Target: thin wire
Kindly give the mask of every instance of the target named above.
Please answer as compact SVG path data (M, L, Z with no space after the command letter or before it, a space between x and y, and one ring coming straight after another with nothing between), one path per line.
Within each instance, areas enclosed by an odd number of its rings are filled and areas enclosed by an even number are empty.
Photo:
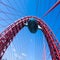
M42 16L44 17L45 16L50 12L58 5L60 4L60 2L58 0L47 12Z
M35 11L36 15L37 16L38 16L38 12L39 4L39 0L35 0L37 1L36 4L36 13Z
M12 7L1 1L0 0L0 4L5 5L3 6L8 7L16 11L16 9Z
M20 10L20 12L19 13L24 14L24 16L26 11L25 11L26 8L24 7L25 6L25 2L24 1L26 0L23 1L24 3L22 4L21 0L19 0L20 3L19 3L20 5L18 5L16 1L14 1L15 2ZM21 7L23 7L21 8ZM23 4L24 4L24 5ZM23 8L23 9L22 8ZM22 9L22 10L21 10Z
M29 11L27 9L25 5L25 2L26 0L22 0L22 1L21 0L19 1L20 5L22 5L23 8L23 14L26 15L26 11L25 11L26 8L27 12ZM23 1L23 2L22 2Z
M8 14L16 17L15 18L18 16L21 16L19 15L16 13L17 14L11 13L11 11L7 8L9 7L5 6L9 12L5 12L1 10L0 11L2 13L6 14L9 19L12 21L14 20L9 17L11 16L8 17ZM8 0L6 1L10 2Z
M47 7L50 7L50 5L52 1L53 0L48 0L50 1L48 5L47 4L46 8L44 3L44 10L45 8L50 9ZM43 18L44 18L44 16L40 17ZM45 3L45 0L44 1Z
M44 36L43 34L43 47L44 45L43 50L43 60L46 60L46 48L45 44L44 40L45 42Z
M60 11L59 11L55 20L54 25L53 23L53 28L57 27L56 26L57 20L60 14Z
M58 14L56 18L56 20L53 26L54 26L55 29L56 25L59 14ZM58 34L60 30L60 27L59 27L56 32L56 34ZM60 14L60 11L59 12Z
M0 20L4 21L6 23L11 24L7 22L4 18L0 17ZM0 24L1 29L2 27L6 27L7 26L3 25Z
M14 16L20 16L9 12L4 12L4 11L0 9L0 13L8 14Z
M8 14L11 15L16 15L12 13L11 14L8 8L6 7L8 6L5 6L9 12L5 12L0 9L0 13L2 13L6 16L11 20L12 20L8 15ZM5 18L1 19L4 20L4 19ZM0 3L2 2L1 0ZM4 6L4 5L3 4L3 6Z
M1 17L0 16L0 20L2 20L6 23L11 24L5 20L11 20L9 19L5 19Z
M23 3L22 7L24 8L22 9L26 9L28 13L28 10L25 5L25 1L27 0L25 0L21 3ZM27 12L25 10L22 11ZM25 14L26 16L26 13Z
M2 28L7 27L0 24L0 28Z
M12 16L16 15L9 12L5 12L0 9L0 13L2 13L6 16L11 20L14 20L7 15L9 14L10 15L14 15ZM0 1L1 4L7 8L7 7L12 8L3 2L1 1ZM3 18L1 19L5 21L5 19ZM17 14L16 16L18 16ZM9 11L9 10L8 9L8 11ZM16 18L16 17L15 16L15 18Z
M14 20L7 15L10 14L12 15L11 13L2 11L1 9L0 12L1 13L2 13L11 20ZM13 16L14 16L15 15L13 15Z
M8 16L8 14L14 16L18 16L19 15L12 14L9 12L5 12L0 9L0 13L2 13L11 20L14 20ZM15 18L16 18L17 17L15 17Z
M16 12L16 15L20 16L19 12L19 11L16 10L15 14ZM11 5L12 5L12 2L11 4L9 0L6 1ZM16 5L16 7L18 7L16 2L15 1L15 0L14 1ZM22 14L21 12L23 11L20 12Z

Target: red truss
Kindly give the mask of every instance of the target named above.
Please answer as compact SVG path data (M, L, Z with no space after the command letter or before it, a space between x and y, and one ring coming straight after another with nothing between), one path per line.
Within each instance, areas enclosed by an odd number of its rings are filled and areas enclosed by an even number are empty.
M43 32L45 36L50 50L50 55L51 53L52 60L60 60L60 45L58 41L55 37L55 36L51 30L52 29L48 29L50 28L44 23L46 22L41 21L43 20L36 17L30 16L28 17L27 17L20 19L12 24L7 28L0 34L0 60L1 60L6 50L10 44L13 40L13 39L17 34L25 25L26 22L28 22L29 18L33 18L32 17L36 19L38 23L38 26L39 24L42 29L42 33Z

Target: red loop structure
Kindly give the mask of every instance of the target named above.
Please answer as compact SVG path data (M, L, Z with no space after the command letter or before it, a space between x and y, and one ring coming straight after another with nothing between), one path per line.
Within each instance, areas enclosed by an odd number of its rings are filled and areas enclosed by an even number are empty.
M21 19L20 19L12 24L7 28L0 34L0 60L1 60L6 50L10 44L13 40L13 39L17 34L25 25L26 22L28 22L29 18L35 18L37 21L38 25L42 28L42 32L43 32L45 36L50 50L50 55L51 53L52 60L60 60L60 45L58 41L55 37L55 36L51 30L52 29L48 29L50 28L44 23L46 22L41 21L43 20L33 16L27 16L29 17L25 17Z

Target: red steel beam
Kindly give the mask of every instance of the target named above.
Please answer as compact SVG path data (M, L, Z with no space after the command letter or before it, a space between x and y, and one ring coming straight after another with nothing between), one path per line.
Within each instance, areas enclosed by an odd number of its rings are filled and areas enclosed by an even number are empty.
M42 16L44 17L45 16L53 10L56 6L60 4L60 0L58 0L47 12Z
M13 40L13 39L17 34L24 26L25 23L28 22L29 18L35 18L37 20L38 26L39 24L42 29L42 33L43 32L46 38L50 51L52 59L53 60L60 60L60 52L59 48L60 46L58 41L55 37L55 36L51 30L52 29L48 29L50 28L44 23L46 22L41 21L43 20L33 16L29 16L22 19L19 19L19 20L12 24L7 28L0 34L0 60L1 60L6 50L10 44ZM57 46L57 44L58 44L58 45Z

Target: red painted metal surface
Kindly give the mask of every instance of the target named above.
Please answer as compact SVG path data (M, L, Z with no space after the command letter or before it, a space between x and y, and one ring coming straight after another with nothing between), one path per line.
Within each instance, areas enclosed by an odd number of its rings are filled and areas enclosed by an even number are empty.
M55 36L51 30L52 29L48 29L50 28L44 23L46 22L41 21L43 20L36 17L30 16L20 19L12 24L7 28L0 34L0 60L1 60L6 50L10 44L13 40L13 39L22 28L23 28L25 23L28 22L29 18L33 18L32 17L36 19L38 23L38 26L39 24L42 29L42 33L43 32L45 36L50 50L50 55L51 53L52 60L60 60L60 45L58 41L55 37Z
M60 0L58 0L47 12L42 16L45 16L50 12L58 5L60 4Z

